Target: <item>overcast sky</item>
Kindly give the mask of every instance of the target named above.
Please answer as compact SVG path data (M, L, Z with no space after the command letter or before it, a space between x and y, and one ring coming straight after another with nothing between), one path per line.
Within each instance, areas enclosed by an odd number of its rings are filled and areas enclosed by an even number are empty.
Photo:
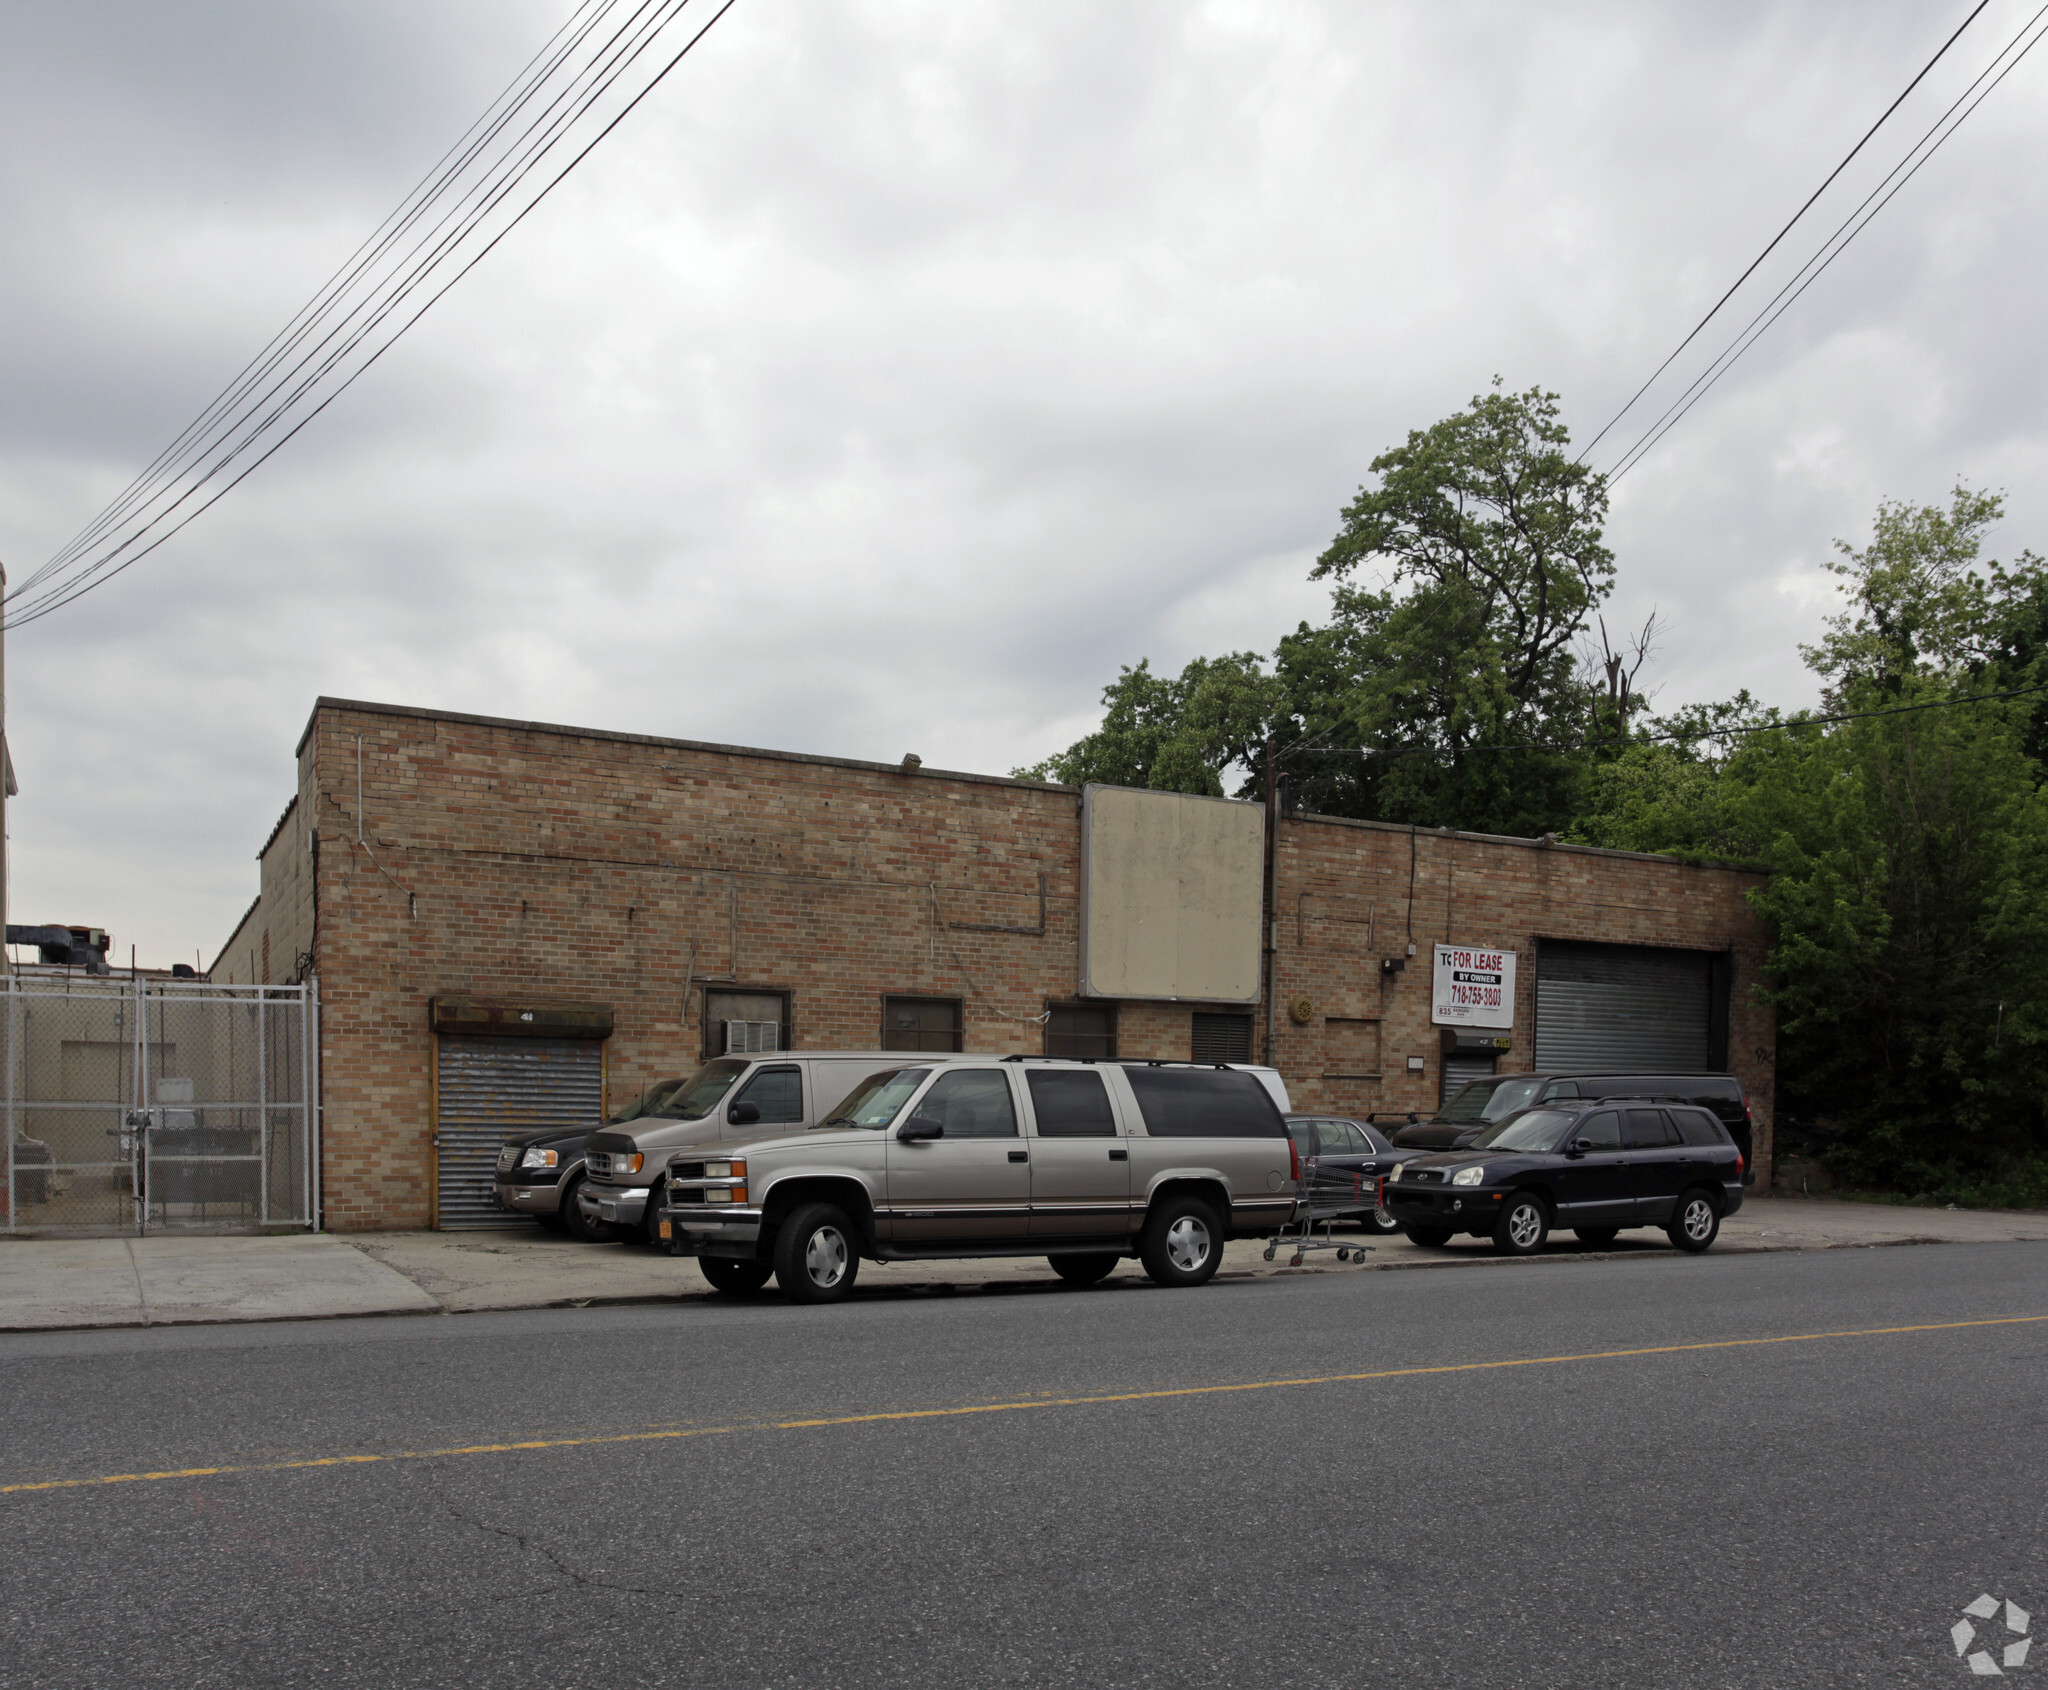
M1578 439L1602 425L1925 61L1969 6L1838 0L1664 4L1102 0L742 0L708 40L536 214L337 406L214 511L110 587L8 638L13 920L100 924L154 965L214 954L256 889L254 853L293 788L292 748L321 694L1002 773L1086 732L1119 662L1270 646L1326 599L1305 577L1375 453L1463 404L1492 378L1557 390ZM91 517L310 294L557 27L570 3L5 4L0 36L0 557L18 581ZM1789 706L1814 696L1795 651L1829 609L1829 542L1863 537L1879 497L1938 501L1959 476L2010 495L1999 550L2048 549L2048 395L2043 344L2048 48L2022 67L1615 497L1620 618L1663 612L1659 707L1750 689ZM1996 0L1793 241L1777 284L2034 9Z

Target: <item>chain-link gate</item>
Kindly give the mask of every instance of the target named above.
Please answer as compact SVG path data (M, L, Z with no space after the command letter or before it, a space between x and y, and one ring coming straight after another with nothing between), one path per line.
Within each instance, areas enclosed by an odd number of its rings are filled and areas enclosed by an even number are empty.
M43 1233L312 1226L319 1211L317 986L226 986L202 982L18 976L0 981L0 1100L6 1136L5 1228Z

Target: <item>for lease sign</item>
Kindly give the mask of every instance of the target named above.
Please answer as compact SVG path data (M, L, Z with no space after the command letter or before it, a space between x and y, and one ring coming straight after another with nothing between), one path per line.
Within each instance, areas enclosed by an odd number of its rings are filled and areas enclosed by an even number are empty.
M1441 944L1434 947L1433 1024L1509 1030L1513 1025L1516 952Z

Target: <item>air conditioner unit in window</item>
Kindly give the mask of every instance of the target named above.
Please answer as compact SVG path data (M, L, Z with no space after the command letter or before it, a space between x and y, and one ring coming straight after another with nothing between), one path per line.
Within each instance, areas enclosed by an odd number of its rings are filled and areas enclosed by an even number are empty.
M726 1020L723 1024L725 1031L725 1053L773 1052L780 1049L781 1024L777 1022Z

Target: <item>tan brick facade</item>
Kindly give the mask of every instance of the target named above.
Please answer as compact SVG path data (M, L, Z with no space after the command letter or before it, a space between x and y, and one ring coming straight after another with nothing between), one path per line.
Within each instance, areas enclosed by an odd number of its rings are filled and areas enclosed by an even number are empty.
M1039 1051L1047 1003L1073 1000L1078 967L1079 795L1073 788L322 699L299 747L300 795L264 854L263 896L222 956L238 977L270 932L271 978L286 978L298 953L315 956L322 995L326 1224L341 1230L428 1224L433 1047L427 1004L436 995L610 1005L607 1088L614 1101L699 1059L705 982L788 992L793 1044L805 1048L877 1046L885 994L960 1000L967 1050ZM1519 950L1523 999L1533 990L1535 940L1570 938L1730 952L1733 959L1731 1053L1756 1102L1760 1161L1767 1142L1771 1080L1769 1012L1748 1007L1765 937L1743 895L1756 876L1640 856L1292 817L1279 828L1277 1003L1310 1000L1306 1025L1276 1012L1273 1054L1299 1104L1360 1112L1434 1105L1440 1060L1429 1020L1428 944L1440 938ZM1194 1005L1127 1002L1118 1008L1118 1055L1187 1058ZM1529 1067L1533 1003L1522 1002L1508 1068ZM1404 954L1411 920L1420 955L1382 989L1380 957ZM1325 1078L1358 1073L1370 1052L1384 1079Z

